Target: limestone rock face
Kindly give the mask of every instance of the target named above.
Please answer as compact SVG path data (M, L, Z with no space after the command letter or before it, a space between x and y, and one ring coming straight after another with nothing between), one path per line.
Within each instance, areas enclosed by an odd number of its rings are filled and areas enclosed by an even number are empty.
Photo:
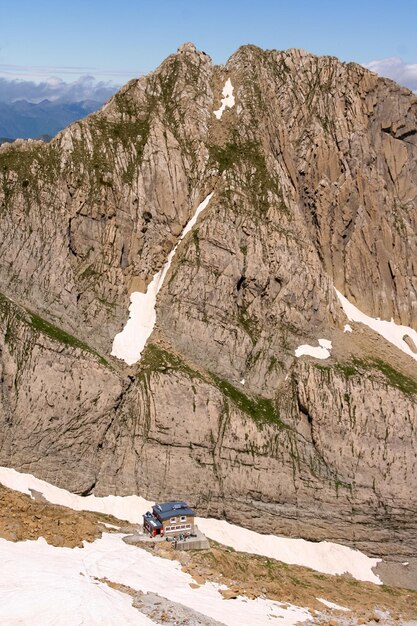
M131 81L97 113L70 126L47 145L29 141L0 148L0 463L30 472L79 493L137 493L150 498L184 497L203 514L217 515L258 530L351 543L372 554L415 555L417 551L417 384L415 360L358 323L349 334L342 332L347 320L336 296L334 286L366 314L417 328L417 97L410 92L356 65L295 50L266 52L249 45L238 50L224 67L214 66L208 56L187 43L150 75ZM146 289L155 273L160 270L198 204L212 191L212 199L191 232L181 241L157 301L157 322L141 360L131 368L109 356L114 336L126 324L130 293ZM294 349L302 343L317 346L320 337L332 341L331 357L324 361L309 357L295 358ZM227 78L232 82L235 104L217 116Z

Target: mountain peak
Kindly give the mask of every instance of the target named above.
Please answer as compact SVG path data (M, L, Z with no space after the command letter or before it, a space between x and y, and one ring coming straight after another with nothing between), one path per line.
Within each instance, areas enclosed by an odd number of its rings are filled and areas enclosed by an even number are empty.
M198 57L204 57L211 61L211 57L205 52L200 50L196 47L194 43L190 42L186 42L178 47L177 52L178 55L186 55Z
M186 42L184 43L178 47L177 52L180 53L189 52L194 53L198 52L196 47L194 43L190 42Z

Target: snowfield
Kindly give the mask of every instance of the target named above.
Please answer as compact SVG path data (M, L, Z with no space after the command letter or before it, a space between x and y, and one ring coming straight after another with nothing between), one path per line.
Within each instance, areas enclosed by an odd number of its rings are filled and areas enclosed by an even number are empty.
M154 328L156 321L156 300L176 253L178 247L181 241L194 226L200 213L206 208L213 194L212 192L200 203L195 212L184 228L175 247L169 254L166 261L161 270L156 273L149 284L145 293L133 292L130 297L129 318L123 330L115 336L111 354L131 365L139 360L146 343Z
M226 601L219 591L227 587L208 582L194 589L190 586L194 581L190 575L182 571L180 563L156 556L140 548L123 542L123 535L103 533L102 538L92 543L85 542L83 548L59 548L48 545L44 539L14 543L0 538L0 623L32 626L79 625L96 626L125 624L142 626L155 623L132 605L132 597L113 589L98 580L105 578L112 582L126 585L137 591L156 593L167 599L199 612L228 626L260 626L279 623L285 626L292 626L312 618L308 609L272 601L262 597L253 600L243 597ZM359 580L381 583L372 569L379 561L347 547L327 542L318 543L257 533L220 520L197 518L197 525L208 537L237 550L270 557L287 563L303 565L325 573L336 574L347 572ZM31 489L41 493L48 501L78 510L87 510L107 513L134 523L140 523L142 514L149 509L152 503L138 496L108 496L103 498L78 496L27 474L20 473L10 468L0 467L0 483L12 489L31 495ZM320 602L329 607L335 606L320 597Z
M305 609L289 606L261 598L252 601L242 597L232 600L224 600L220 594L218 585L208 583L196 589L191 589L192 577L182 571L179 563L151 555L146 551L124 543L121 535L103 534L102 538L90 544L85 543L84 548L58 548L50 546L43 540L12 543L0 538L0 623L47 626L65 625L72 626L83 624L91 626L149 625L155 623L132 606L132 598L111 588L95 579L104 578L146 592L151 591L171 600L192 608L229 626L259 626L275 623L291 626L310 617L310 613Z

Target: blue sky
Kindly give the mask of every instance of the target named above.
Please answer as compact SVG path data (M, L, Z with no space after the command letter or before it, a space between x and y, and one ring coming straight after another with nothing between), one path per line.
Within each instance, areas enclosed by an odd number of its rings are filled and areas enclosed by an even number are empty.
M130 78L150 71L185 41L192 41L211 56L216 63L222 63L242 44L253 43L265 48L285 49L291 47L300 47L317 54L335 55L344 61L354 61L365 64L375 61L384 64L373 67L382 73L402 72L402 81L417 89L417 1L355 0L214 0L203 2L186 0L23 0L0 0L0 76L3 82L18 79L39 82L54 77L70 83L88 74L97 80L122 84ZM387 64L384 59L397 59ZM416 77L416 86L411 82Z

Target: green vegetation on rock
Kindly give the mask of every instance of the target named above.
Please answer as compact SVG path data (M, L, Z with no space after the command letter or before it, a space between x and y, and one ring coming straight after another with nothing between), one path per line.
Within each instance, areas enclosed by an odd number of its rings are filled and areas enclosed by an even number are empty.
M0 151L0 183L4 196L4 208L8 207L12 199L19 193L23 195L28 211L34 197L40 204L41 200L41 194L47 184L55 184L59 171L59 155L57 147L52 144L47 144L40 142L34 142L23 146L19 144L11 144L7 149Z
M216 165L220 173L234 169L239 171L234 174L239 177L239 184L244 185L249 193L251 198L252 203L259 213L265 213L271 204L267 194L272 194L279 198L280 208L284 211L288 211L282 197L282 193L279 185L277 181L270 173L268 169L265 157L257 143L250 141L244 142L240 142L236 135L236 141L227 143L223 146L215 145L209 145L209 152L210 162ZM243 174L243 180L240 178Z
M417 394L417 380L405 375L397 370L387 363L380 359L371 359L369 362L370 366L376 368L383 374L390 385L395 387L407 395Z
M97 358L102 365L108 366L109 364L105 359L89 346L75 337L64 331L58 327L48 322L32 312L28 311L30 318L30 323L33 329L47 336L52 339L70 347L77 348L92 354Z
M350 378L356 376L362 376L366 371L372 379L372 371L376 371L382 374L387 384L398 389L403 393L407 395L417 394L417 381L399 371L392 366L381 359L375 358L361 359L354 357L348 362L337 363L333 366L330 365L316 364L315 368L330 374L332 369L343 374L345 378Z
M149 343L146 346L143 352L139 367L139 375L144 374L148 374L151 372L166 372L170 370L183 372L192 378L203 378L201 374L189 366L178 356L166 350L155 344Z
M244 393L229 382L221 378L217 375L211 372L203 373L192 368L183 361L179 356L165 350L159 346L152 344L148 344L145 349L140 364L139 375L146 375L152 372L166 372L170 370L182 372L192 378L201 380L216 387L219 391L239 409L254 420L260 423L270 423L282 428L289 428L281 420L277 409L272 400L266 398L250 396Z
M69 347L80 349L91 354L103 365L107 367L110 366L107 360L85 343L37 315L26 309L16 304L4 295L0 293L0 319L4 319L6 324L6 340L14 340L16 331L12 322L13 319L19 323L25 324L30 327L36 332L47 336L53 340Z
M230 383L214 374L210 372L211 380L215 383L216 387L242 411L258 422L265 422L273 424L281 428L289 428L280 418L278 411L275 406L273 401L269 399L260 397L252 397L245 394Z

